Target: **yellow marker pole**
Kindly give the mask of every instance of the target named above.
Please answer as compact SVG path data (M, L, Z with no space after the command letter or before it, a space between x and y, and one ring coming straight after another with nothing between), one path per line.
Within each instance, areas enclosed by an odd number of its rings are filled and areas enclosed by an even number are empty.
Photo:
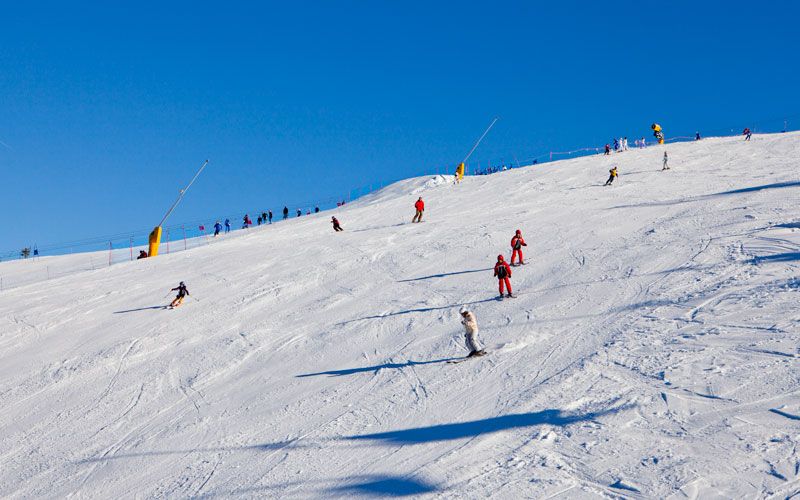
M198 177L209 162L209 160L205 160L205 161L185 188L179 191L179 196L162 219L162 220L152 231L149 236L149 248L148 257L153 257L158 255L159 248L162 234L162 227L164 223L180 202L185 194Z

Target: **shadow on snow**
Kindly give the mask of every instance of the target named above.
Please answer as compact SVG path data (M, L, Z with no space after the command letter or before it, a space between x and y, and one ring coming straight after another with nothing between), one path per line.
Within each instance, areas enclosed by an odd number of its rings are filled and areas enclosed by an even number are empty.
M451 276L471 273L475 273L487 271L491 271L493 268L486 268L484 269L479 269L462 271L447 273L438 274L416 278L405 279L397 281L401 283L404 282L411 282L432 279L437 278L441 278Z
M705 195L695 196L677 200L665 201L658 201L616 206L610 207L615 209L624 208L629 208L654 206L669 206L721 196L750 193L764 190L796 187L800 187L800 181L788 181L744 188Z
M397 497L420 495L437 491L440 489L429 483L417 479L383 475L378 475L374 476L369 476L359 477L356 482L328 489L328 493L337 496Z
M506 430L541 425L565 426L574 423L594 420L605 415L616 413L631 406L623 406L617 408L581 414L568 414L556 409L549 409L537 412L507 415L459 423L444 424L386 432L347 437L346 439L364 441L362 440L380 441L386 443L400 445L428 443L474 437Z
M118 314L134 312L147 310L164 309L168 306L158 305L160 306L154 306L144 307L135 309L116 311L115 310L114 314Z
M404 363L387 363L380 365L347 369L326 371L322 372L297 375L295 377L299 378L325 375L334 376L341 376L367 372L376 372L382 369L401 369L406 367L430 364L444 363L452 360L461 359L453 357L427 361L416 361L410 360Z

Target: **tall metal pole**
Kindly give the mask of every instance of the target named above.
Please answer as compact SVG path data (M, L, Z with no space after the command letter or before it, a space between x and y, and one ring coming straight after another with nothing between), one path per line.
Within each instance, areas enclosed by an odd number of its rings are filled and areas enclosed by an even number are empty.
M480 137L475 144L461 163L466 163L466 162L476 149L482 140L493 126L499 118L495 117L491 123Z
M166 220L171 214L180 202L188 190L198 177L209 162L207 159L202 165L186 187L179 192L179 196L170 208L161 221L158 226L162 226Z

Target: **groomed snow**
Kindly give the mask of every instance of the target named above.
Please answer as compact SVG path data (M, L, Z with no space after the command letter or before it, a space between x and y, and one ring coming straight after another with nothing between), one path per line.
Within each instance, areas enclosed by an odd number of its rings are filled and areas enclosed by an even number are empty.
M0 496L17 498L224 497L312 498L395 496L533 498L728 498L788 497L800 491L800 377L798 351L800 336L800 133L717 139L667 146L672 170L660 172L664 147L557 162L484 177L468 177L457 187L447 179L418 178L398 183L342 209L253 229L187 251L46 280L0 292ZM511 281L518 298L500 302L490 268L499 252L509 257L509 241L518 227L526 237L528 266L515 268ZM453 366L444 361L465 354L458 310L465 303L474 310L490 355ZM194 297L173 312L157 308L171 300L164 295L182 279ZM418 195L426 200L425 223L409 224ZM619 166L620 178L612 187L602 187L612 162ZM0 273L13 274L28 262L0 262ZM333 212L346 230L336 235L328 221Z

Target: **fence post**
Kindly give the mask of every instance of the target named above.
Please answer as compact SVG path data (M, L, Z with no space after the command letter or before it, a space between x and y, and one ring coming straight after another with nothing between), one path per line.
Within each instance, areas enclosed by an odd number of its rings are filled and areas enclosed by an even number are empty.
M167 230L166 239L166 254L169 254L169 236L170 232L168 228Z
M133 238L131 235L130 240L130 259L132 262L133 258Z
M113 265L112 264L112 243L113 242L109 241L109 266Z
M186 234L184 225L181 226L183 232L184 248L185 251L187 248L186 238Z

